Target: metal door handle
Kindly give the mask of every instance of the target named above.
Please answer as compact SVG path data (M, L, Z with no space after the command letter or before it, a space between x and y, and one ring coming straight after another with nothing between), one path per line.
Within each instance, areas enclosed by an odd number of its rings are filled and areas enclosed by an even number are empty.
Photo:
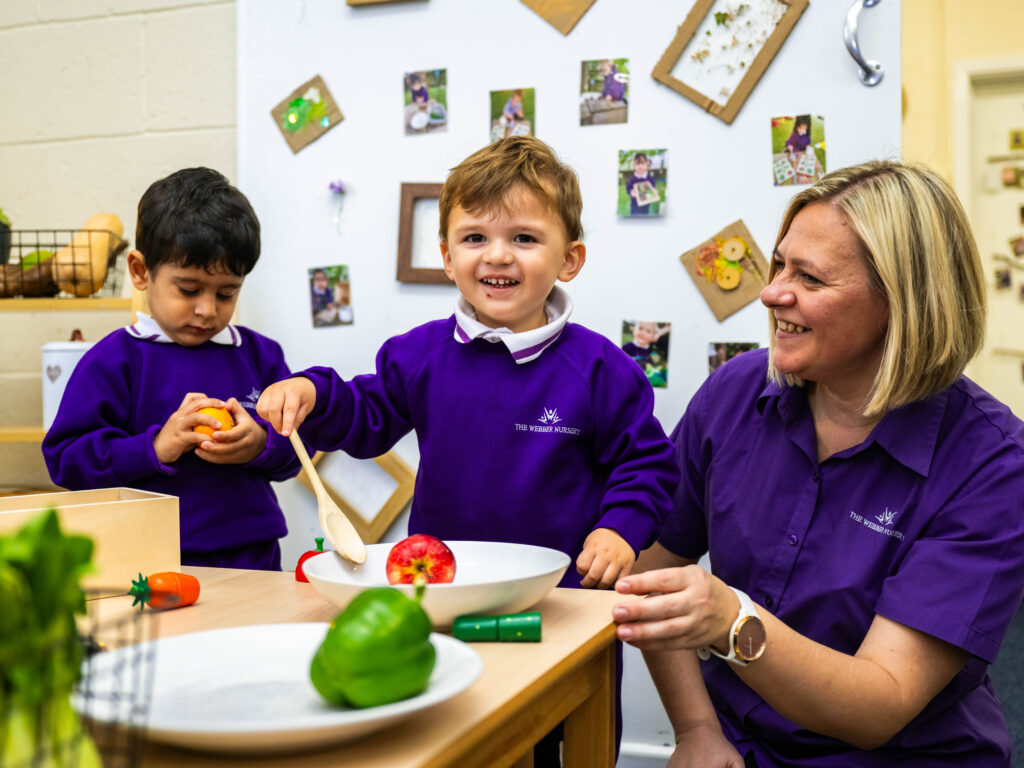
M861 52L858 41L858 31L859 15L864 7L871 7L877 4L880 0L856 0L847 13L844 24L844 39L847 50L860 68L859 75L862 83L867 86L875 86L883 79L884 71L882 66L879 62L865 58Z

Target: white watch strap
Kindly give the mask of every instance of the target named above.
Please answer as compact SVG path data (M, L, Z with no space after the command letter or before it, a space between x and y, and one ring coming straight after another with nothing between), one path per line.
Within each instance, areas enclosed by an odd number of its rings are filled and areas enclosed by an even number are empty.
M728 633L728 653L724 654L709 646L702 647L697 650L698 657L703 660L709 660L712 654L738 666L746 667L751 663L741 659L735 654L733 640L740 623L745 618L751 616L759 618L755 605L746 593L734 587L729 586L739 599L740 609L736 618L732 624Z

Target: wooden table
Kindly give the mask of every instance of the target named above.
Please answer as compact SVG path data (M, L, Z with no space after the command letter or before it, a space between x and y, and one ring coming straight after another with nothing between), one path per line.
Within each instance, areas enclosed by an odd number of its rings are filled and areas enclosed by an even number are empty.
M366 768L510 767L532 766L532 746L560 721L565 721L564 765L571 768L610 768L614 764L615 631L610 608L626 598L614 593L589 590L557 589L532 609L541 611L543 640L539 643L473 643L484 662L482 676L465 692L362 739L313 753L266 758L237 758L189 753L153 742L145 746L142 768L187 765L223 768L234 765L300 768L319 766L356 766ZM189 567L183 569L199 578L202 591L197 605L158 614L157 631L162 637L216 628L268 623L330 621L339 610L317 594L310 584L296 582L292 573ZM92 601L93 616L102 622L129 612L131 597L119 596Z

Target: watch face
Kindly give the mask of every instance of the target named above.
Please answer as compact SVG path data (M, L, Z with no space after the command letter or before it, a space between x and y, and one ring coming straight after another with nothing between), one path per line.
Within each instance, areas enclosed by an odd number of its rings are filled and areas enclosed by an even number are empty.
M736 655L746 662L755 661L764 651L766 643L766 634L763 623L757 617L746 617L737 628L734 637L734 646Z

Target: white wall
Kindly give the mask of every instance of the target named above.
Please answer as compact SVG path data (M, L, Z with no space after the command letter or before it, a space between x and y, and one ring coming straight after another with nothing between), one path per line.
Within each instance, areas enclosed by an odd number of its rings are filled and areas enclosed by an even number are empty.
M442 182L449 169L488 140L488 92L519 87L536 87L536 133L577 170L582 185L588 261L579 278L567 286L576 301L574 320L618 340L624 318L673 322L668 389L656 389L656 414L670 430L707 372L706 346L709 341L767 341L766 311L756 302L718 324L677 257L737 218L743 218L763 251L770 251L782 211L795 190L771 186L770 118L809 112L824 115L830 169L871 158L900 156L900 4L891 0L865 12L860 41L869 56L882 60L888 73L878 88L863 88L842 42L842 21L849 3L814 0L730 127L648 76L693 2L599 0L566 37L517 0L428 0L351 8L336 0L283 4L269 0L238 1L239 100L239 180L263 221L264 255L241 294L241 321L281 341L293 369L323 363L348 376L372 370L375 352L384 339L427 320L451 314L456 291L452 287L400 284L395 279L400 182ZM615 216L617 150L668 147L668 215L652 220L622 220ZM316 74L323 76L346 120L296 155L289 149L268 112L286 95ZM630 57L632 73L629 124L579 127L577 108L581 60ZM405 137L402 124L402 76L406 71L448 69L449 132ZM350 265L355 325L323 329L311 328L306 271L309 267L340 263ZM653 744L671 741L671 734L639 655L629 651L624 689L626 740ZM306 548L316 530L313 496L292 481L277 487L293 532L283 544L287 563ZM348 185L340 233L333 224L334 204L327 184L338 177ZM417 461L416 443L408 437L395 450L412 465ZM384 538L395 541L406 533L403 517Z

